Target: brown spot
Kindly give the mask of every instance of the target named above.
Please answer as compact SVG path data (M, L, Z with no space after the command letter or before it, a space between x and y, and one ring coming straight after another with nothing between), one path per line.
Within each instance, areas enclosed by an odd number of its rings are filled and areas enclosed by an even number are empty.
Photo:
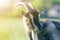
M26 23L28 21L26 18Z
M27 26L29 26L29 23L27 23Z

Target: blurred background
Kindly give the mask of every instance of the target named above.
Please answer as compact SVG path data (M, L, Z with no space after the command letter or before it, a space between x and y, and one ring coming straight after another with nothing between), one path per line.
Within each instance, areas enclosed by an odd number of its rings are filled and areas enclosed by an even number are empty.
M41 16L41 19L45 20L43 19L50 19L48 20L52 19L56 20L60 18L60 0L0 0L0 40L28 40L25 34L23 23L22 19L22 15L21 14L23 9L25 12L25 8L23 6L17 5L19 6L16 5L17 3L22 1L23 2L27 3L31 2L36 9L37 10L42 10L44 7L44 10L39 12L41 14L40 18Z

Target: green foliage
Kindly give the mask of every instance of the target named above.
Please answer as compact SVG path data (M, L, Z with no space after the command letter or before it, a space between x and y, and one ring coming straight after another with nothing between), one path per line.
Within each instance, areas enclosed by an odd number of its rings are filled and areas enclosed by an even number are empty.
M40 10L43 6L43 1L41 0L36 0L32 2L34 6L37 10Z
M25 33L23 23L22 19L18 18L8 18L10 17L7 18L3 17L5 18L0 18L1 19L0 22L1 26L0 24L0 40L27 40L27 37Z
M24 12L21 12L27 10L22 6L20 5L14 9L13 12L15 15L16 16L20 17L21 15L22 17L22 13Z
M51 1L60 2L60 0L53 0Z

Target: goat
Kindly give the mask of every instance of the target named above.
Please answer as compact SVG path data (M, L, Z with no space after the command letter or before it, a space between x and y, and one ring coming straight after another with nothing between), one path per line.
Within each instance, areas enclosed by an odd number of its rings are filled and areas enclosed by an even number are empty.
M60 28L60 23L59 22L51 21L46 21L44 22L39 20L39 12L31 5L30 4L26 4L22 2L22 3L19 4L22 5L28 10L24 11L26 12L22 11L23 13L23 21L25 28L26 33L28 38L30 39L28 40L60 40L59 34L60 32L58 29ZM58 25L59 25L59 26L58 27Z
M41 26L39 22L39 15L38 17L39 13L31 4L26 4L22 2L19 3L19 4L24 6L26 9L25 13L24 11L22 11L23 13L22 12L23 17L23 21L25 29L27 36L29 39L30 40L38 40L37 33L37 31L41 30L40 26L41 28ZM34 19L34 20L33 21L33 19Z

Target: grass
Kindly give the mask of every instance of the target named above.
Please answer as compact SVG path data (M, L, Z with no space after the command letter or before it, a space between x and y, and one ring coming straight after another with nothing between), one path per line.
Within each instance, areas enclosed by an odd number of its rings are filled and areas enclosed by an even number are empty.
M28 40L25 33L23 24L22 19L23 18L5 18L7 17L3 18L5 17L0 17L0 40ZM47 19L43 19L41 20L45 20ZM56 20L55 18L54 20ZM49 18L49 20L50 20L50 19ZM51 20L52 20L52 19L51 18Z
M26 37L23 25L22 19L18 18L1 18L0 16L0 40L27 40L27 37Z

